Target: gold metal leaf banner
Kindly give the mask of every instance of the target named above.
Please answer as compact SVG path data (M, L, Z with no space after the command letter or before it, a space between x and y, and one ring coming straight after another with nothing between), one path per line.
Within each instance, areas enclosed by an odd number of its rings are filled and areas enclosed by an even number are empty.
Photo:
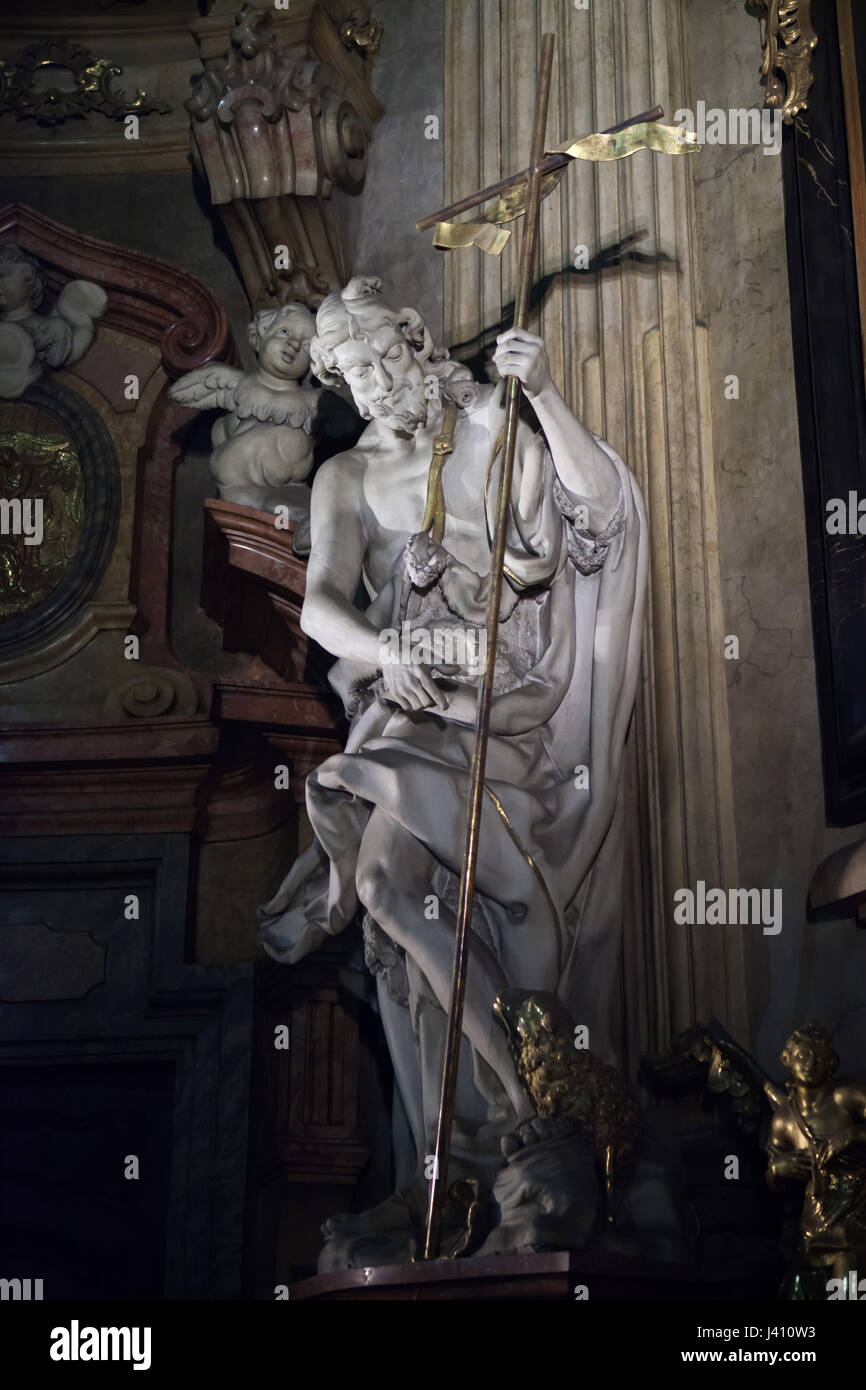
M440 222L436 224L433 237L433 247L448 250L456 250L475 245L488 254L499 255L509 239L511 234L508 229L498 228L495 224L495 219L462 223L452 222Z
M516 183L488 206L483 215L486 221L500 225L514 220L525 213L526 183ZM562 167L544 176L541 181L540 195L541 199L546 198L560 182L567 166ZM560 151L550 151L547 153L560 153ZM510 234L506 232L506 241Z
M656 122L640 122L614 133L593 133L549 150L546 154L562 154L574 159L602 162L622 159L645 147L669 155L691 153L701 149L696 133ZM476 246L488 254L500 255L512 233L503 225L524 214L526 201L526 183L517 183L498 197L484 210L480 221L436 223L432 245L438 249L453 250ZM567 165L544 176L541 185L541 199L545 198L559 183Z
M695 132L684 131L681 126L668 126L654 121L636 124L614 133L594 133L558 147L549 153L563 153L570 157L595 161L607 161L626 157L643 148L648 148L669 155L693 152L700 149Z

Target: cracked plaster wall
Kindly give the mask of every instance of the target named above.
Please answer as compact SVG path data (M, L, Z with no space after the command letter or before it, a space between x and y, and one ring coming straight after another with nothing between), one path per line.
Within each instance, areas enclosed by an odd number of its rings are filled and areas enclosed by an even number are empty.
M806 922L807 891L813 870L831 850L863 838L866 828L828 829L825 818L789 310L780 158L755 148L706 145L697 159L694 182L704 316L708 328L725 631L739 637L740 658L726 663L740 886L783 889L784 925L778 937L764 936L759 926L745 928L749 1011L753 1046L763 1064L778 1075L777 1056L787 1030L809 1017L819 1017L835 1034L845 1069L866 1069L866 934L850 921L813 924ZM761 105L759 27L739 0L687 0L691 48L689 104L703 98L708 107L752 107ZM739 400L725 400L723 379L731 373L739 377Z

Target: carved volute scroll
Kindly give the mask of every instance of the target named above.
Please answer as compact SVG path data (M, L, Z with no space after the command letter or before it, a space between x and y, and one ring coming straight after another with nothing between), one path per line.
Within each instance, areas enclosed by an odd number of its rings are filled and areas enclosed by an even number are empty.
M306 36L278 24L274 13L247 4L237 17L222 58L210 61L202 44L206 69L187 105L191 119L194 164L208 184L211 200L232 242L251 305L256 309L297 299L313 307L345 278L338 222L329 201L335 186L354 194L363 186L372 121L381 114L367 87L370 59L351 57L347 50L365 40L360 52L372 53L381 35L381 25L374 29L355 5L354 26L340 38L330 6L314 6Z

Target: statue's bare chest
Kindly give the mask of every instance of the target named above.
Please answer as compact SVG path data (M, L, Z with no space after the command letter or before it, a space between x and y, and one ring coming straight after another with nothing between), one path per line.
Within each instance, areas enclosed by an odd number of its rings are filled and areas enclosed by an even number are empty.
M368 543L374 545L399 532L401 549L407 537L421 529L427 497L432 455L432 436L417 448L408 446L405 453L382 460L372 458L365 469L364 494ZM451 550L450 542L459 545L462 537L471 546L475 538L486 538L483 498L490 437L484 420L477 417L459 419L453 442L453 451L446 457L442 474L442 485L446 514L445 546Z
M850 1118L831 1091L806 1111L801 1113L807 1127L816 1135L825 1136L836 1132L850 1122ZM796 1107L792 1101L791 1108L790 1129L797 1147L808 1147L808 1138L797 1121Z

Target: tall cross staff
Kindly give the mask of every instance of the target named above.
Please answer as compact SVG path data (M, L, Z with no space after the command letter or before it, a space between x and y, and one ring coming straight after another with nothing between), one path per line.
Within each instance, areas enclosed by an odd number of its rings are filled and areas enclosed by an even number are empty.
M487 640L485 666L477 699L466 833L460 879L455 948L432 1181L430 1189L424 1257L429 1260L438 1257L441 1219L446 1187L448 1158L455 1106L458 1067L468 961L469 927L472 912L492 696L507 529L519 413L521 385L516 375L507 377L503 457L497 502L486 613ZM527 310L536 246L544 140L549 102L555 36L550 32L543 37L527 188L527 199L514 314L514 326L523 328Z
M555 34L543 35L529 167L416 222L419 231L436 225L435 244L447 249L475 244L496 255L502 250L509 233L495 230L495 224L510 220L525 211L514 314L514 327L524 328L531 289L541 198L557 181L572 158L616 159L648 146L670 154L698 147L694 136L652 123L663 114L658 106L597 135L590 135L545 156L544 140L549 103ZM473 905L505 552L522 384L516 376L507 376L503 456L498 493L486 612L486 661L477 699L466 828L459 889L456 936L433 1171L429 1197L424 1258L435 1259L439 1253L441 1220L446 1191L448 1158L454 1116L469 950L469 930ZM495 208L481 224L449 224L443 220L489 200L497 197Z

